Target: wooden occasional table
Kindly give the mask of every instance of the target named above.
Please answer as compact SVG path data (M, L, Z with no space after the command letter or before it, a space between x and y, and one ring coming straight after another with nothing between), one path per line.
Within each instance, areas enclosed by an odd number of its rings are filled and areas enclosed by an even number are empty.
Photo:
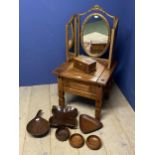
M108 62L105 60L97 60L96 69L96 71L90 74L87 74L75 68L74 69L73 63L72 61L68 62L66 62L56 69L55 69L53 73L58 77L58 85L59 105L61 106L65 106L65 102L64 93L67 92L77 95L92 99L96 101L95 116L99 121L100 119L100 113L101 113L103 97L104 91L106 88L113 72L115 68L116 64L117 63L113 63L110 69L107 69Z

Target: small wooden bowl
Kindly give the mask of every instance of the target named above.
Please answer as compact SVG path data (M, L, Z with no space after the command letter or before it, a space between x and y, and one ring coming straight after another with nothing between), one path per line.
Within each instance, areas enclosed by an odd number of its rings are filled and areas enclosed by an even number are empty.
M75 148L79 148L83 146L85 141L84 140L83 136L77 133L74 134L73 133L69 139L70 145Z
M70 137L70 133L68 128L66 127L59 127L56 131L56 138L61 141L65 141Z
M95 135L91 135L87 138L86 142L87 146L91 149L93 150L97 150L100 149L100 148L102 145L101 139L99 137Z

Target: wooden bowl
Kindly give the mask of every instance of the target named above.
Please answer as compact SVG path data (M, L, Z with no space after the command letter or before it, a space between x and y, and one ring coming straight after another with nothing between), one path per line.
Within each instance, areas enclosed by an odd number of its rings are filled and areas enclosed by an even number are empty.
M85 141L84 140L83 136L77 133L74 134L73 133L69 139L70 145L75 148L79 148L83 146Z
M101 139L99 137L95 135L91 135L87 138L86 142L87 146L91 149L93 150L97 150L100 149L100 148L102 145Z
M56 131L56 138L61 141L65 141L70 137L70 133L68 128L66 127L59 127Z

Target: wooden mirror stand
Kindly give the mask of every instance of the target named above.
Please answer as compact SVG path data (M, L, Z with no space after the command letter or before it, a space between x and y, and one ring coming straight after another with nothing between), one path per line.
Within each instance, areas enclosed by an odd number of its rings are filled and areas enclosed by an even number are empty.
M112 74L116 66L116 62L112 60L113 56L113 51L116 35L116 33L118 25L118 18L114 16L111 15L105 11L100 7L100 6L96 5L95 6L86 12L74 15L66 26L66 62L56 69L55 69L53 73L57 76L58 80L58 89L59 101L59 105L64 107L65 106L65 102L64 93L67 92L77 95L92 99L96 101L95 114L95 118L99 120L100 120L100 116L101 112L104 93L106 92L109 84L111 80ZM101 16L104 16L107 20L106 16L107 17L113 20L112 28L110 28L110 34L109 32L110 37L109 44L107 48L108 56L109 57L105 59L100 57L90 57L96 60L96 71L93 72L89 74L81 71L75 68L73 62L73 58L78 56L80 55L81 47L81 39L82 35L81 30L81 23L80 25L81 20L80 18L88 14L89 14L90 17L90 13L94 13L101 14ZM73 27L73 40L74 48L70 49L69 46L68 26L72 21Z

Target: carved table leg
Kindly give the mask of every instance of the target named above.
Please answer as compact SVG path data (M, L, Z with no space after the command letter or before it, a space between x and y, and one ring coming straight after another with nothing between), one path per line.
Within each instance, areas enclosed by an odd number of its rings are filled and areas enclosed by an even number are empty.
M58 78L58 89L59 101L59 105L63 107L65 106L65 100L64 95L63 82L62 78Z
M96 119L100 120L100 118L102 107L102 102L103 92L103 88L100 86L99 85L97 89L97 93L96 96L97 94L96 99L96 103L95 116Z

